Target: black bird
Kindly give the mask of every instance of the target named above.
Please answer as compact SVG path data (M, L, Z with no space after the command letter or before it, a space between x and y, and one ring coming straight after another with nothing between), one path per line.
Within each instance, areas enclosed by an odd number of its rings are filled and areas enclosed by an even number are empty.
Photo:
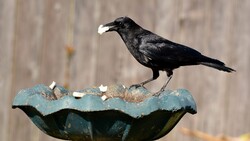
M101 34L105 32L115 31L119 34L130 52L139 63L143 65L152 69L153 73L153 77L136 85L137 86L142 86L149 82L153 81L159 77L159 71L166 71L167 75L169 78L165 83L159 92L155 93L158 94L163 91L172 77L173 73L173 70L181 66L194 65L203 65L217 69L221 71L229 72L236 71L233 69L228 67L222 62L216 59L210 58L203 55L199 52L189 47L173 42L162 37L143 28L136 23L128 17L120 17L111 22L104 25L100 25L97 32Z

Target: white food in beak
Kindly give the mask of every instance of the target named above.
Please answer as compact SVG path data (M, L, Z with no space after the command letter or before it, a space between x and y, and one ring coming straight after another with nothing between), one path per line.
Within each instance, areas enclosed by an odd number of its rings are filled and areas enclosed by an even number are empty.
M100 35L109 30L109 27L103 27L103 25L100 25L98 28L98 32Z

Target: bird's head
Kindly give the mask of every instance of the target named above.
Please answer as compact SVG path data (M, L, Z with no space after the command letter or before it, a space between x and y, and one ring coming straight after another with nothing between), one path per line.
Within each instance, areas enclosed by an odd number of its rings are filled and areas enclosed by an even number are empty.
M112 22L102 25L100 25L98 29L98 33L101 34L105 32L116 31L119 33L120 33L124 31L130 30L136 27L138 27L138 26L133 20L128 17L120 17L116 19Z

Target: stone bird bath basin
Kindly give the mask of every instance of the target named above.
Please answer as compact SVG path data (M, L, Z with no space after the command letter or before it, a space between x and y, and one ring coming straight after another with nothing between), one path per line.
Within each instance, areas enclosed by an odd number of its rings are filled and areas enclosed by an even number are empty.
M67 140L80 141L131 141L154 140L158 139L169 133L182 117L187 113L196 114L196 104L190 93L184 89L180 89L173 91L165 91L156 97L151 95L149 91L143 87L135 88L127 88L122 85L117 84L106 87L98 87L88 88L80 91L76 94L83 94L79 97L75 97L73 93L60 86L55 86L52 88L41 84L30 88L21 90L16 96L13 102L12 108L19 108L24 111L27 115L38 128L46 134L56 138Z

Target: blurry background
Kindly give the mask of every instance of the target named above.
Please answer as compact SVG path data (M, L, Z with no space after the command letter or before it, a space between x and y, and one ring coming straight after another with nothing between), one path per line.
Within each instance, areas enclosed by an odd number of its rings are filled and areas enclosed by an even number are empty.
M198 50L204 54L221 60L238 72L230 74L206 67L200 66L183 67L174 72L174 76L167 88L171 89L184 88L189 89L197 103L198 111L196 115L185 115L169 135L159 141L190 141L194 139L184 135L178 130L182 127L198 130L214 135L223 134L237 136L250 131L250 85L250 79L249 75L250 69L250 0L208 0L204 1L198 0L156 0L152 1L136 0L46 0L0 0L0 87L1 91L0 98L0 141L54 141L58 140L43 134L28 118L20 109L11 109L13 98L20 89L31 87L39 83L48 85L54 80L60 85L68 85L70 90L77 90L101 84L108 85L114 83L122 83L128 86L145 80L152 76L151 70L140 65L130 54L117 33L107 33L100 36L97 32L98 25L112 21L119 16L129 16L145 28L173 41L184 44ZM165 73L161 73L160 78L145 87L153 91L157 91L167 79ZM66 47L71 47L76 51L71 61L67 56Z

